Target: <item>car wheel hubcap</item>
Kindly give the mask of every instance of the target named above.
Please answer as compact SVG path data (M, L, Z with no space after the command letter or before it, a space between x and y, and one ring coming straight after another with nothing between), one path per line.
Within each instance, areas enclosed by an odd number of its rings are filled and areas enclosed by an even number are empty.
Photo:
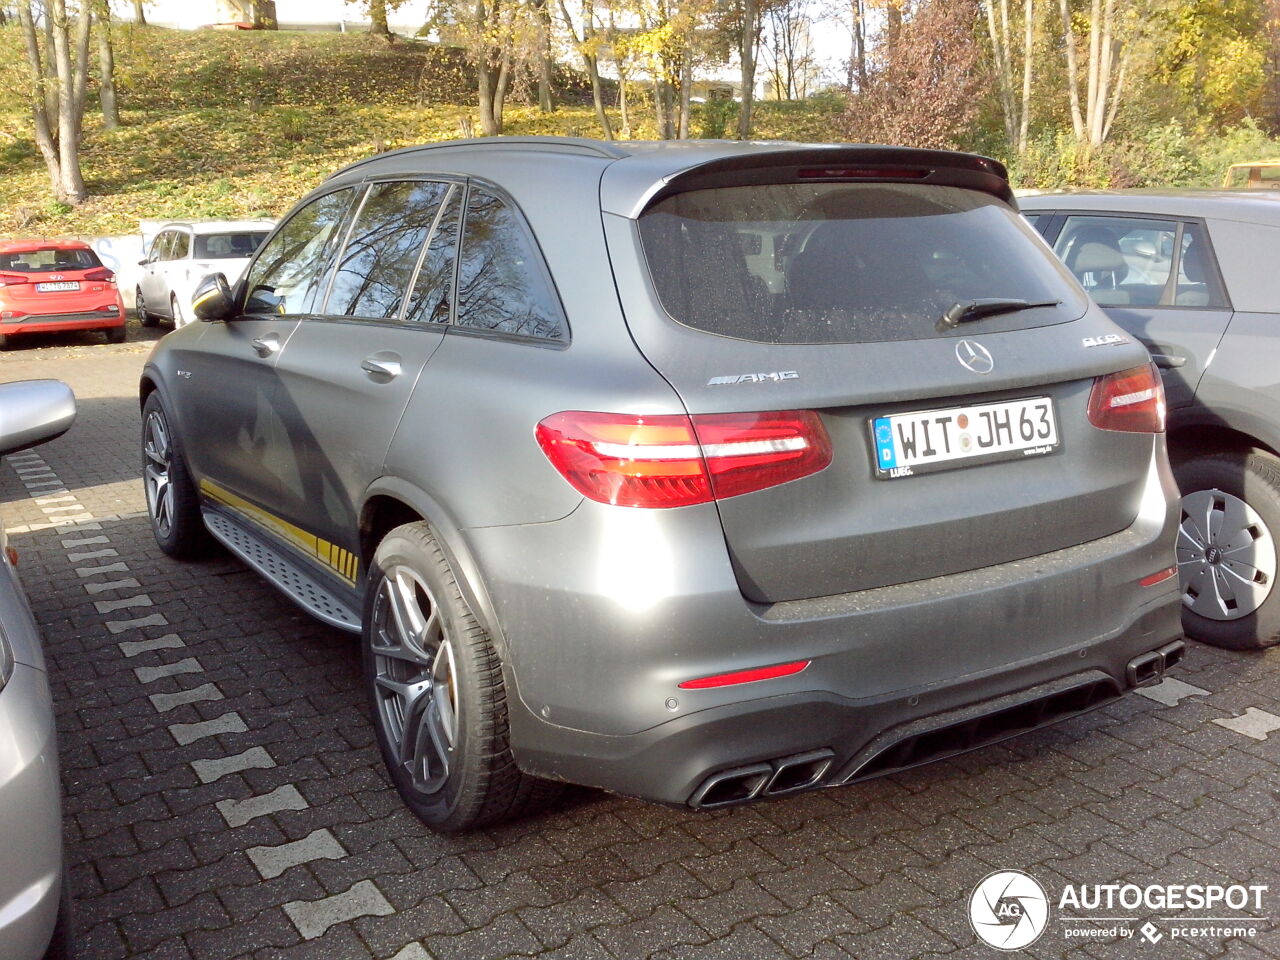
M1218 489L1192 492L1182 498L1182 516L1177 545L1177 557L1183 603L1189 610L1209 619L1221 621L1236 620L1256 612L1271 592L1277 565L1275 542L1270 531L1259 515L1243 500Z
M402 768L410 775L415 788L423 793L436 793L445 785L455 759L458 727L458 704L454 654L434 597L419 575L402 564L387 571L378 588L372 623L372 646L377 717L385 735Z
M152 412L147 417L144 432L144 449L145 461L144 470L145 488L149 514L158 533L162 536L168 536L172 528L173 512L173 491L171 481L171 445L166 421L160 412Z

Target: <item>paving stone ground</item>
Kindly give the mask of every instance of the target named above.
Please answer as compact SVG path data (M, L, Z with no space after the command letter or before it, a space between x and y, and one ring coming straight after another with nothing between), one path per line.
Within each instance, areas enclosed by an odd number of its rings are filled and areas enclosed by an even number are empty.
M230 557L183 565L162 556L149 533L138 474L136 385L146 347L81 344L12 350L0 355L0 381L53 375L73 385L81 407L76 427L58 441L0 462L0 510L46 640L60 735L65 828L82 958L477 960L523 955L570 960L995 957L970 927L968 903L976 884L993 871L1018 868L1038 880L1054 903L1046 933L1023 954L1038 957L1280 957L1280 824L1280 652L1238 655L1195 644L1170 684L1034 736L887 779L718 813L696 814L580 790L535 819L460 837L433 836L401 807L381 768L358 681L358 648L351 638L314 622ZM1240 920L1241 913L1130 910L1132 939L1068 939L1057 897L1068 884L1241 883L1267 886L1253 936L1175 937L1172 917L1219 916ZM1157 943L1135 932L1150 919Z

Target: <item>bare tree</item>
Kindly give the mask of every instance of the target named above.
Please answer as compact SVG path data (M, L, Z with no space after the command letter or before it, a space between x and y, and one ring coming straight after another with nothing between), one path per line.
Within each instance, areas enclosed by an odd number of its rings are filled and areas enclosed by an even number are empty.
M1118 14L1115 0L1091 0L1086 61L1086 95L1082 112L1079 91L1080 83L1076 36L1069 0L1059 0L1059 11L1063 25L1070 110L1076 139L1093 149L1106 141L1124 96L1132 38ZM1141 16L1132 18L1132 22L1141 23ZM1130 9L1131 18L1136 11Z
M77 206L87 195L80 163L80 144L86 96L91 18L91 11L85 5L74 20L68 10L66 0L49 0L45 15L50 42L40 43L31 0L21 0L19 14L24 35L31 88L30 101L37 145L46 163L55 197L62 202ZM54 70L51 78L47 66L51 62ZM56 112L50 109L56 101Z
M810 11L806 0L786 0L769 6L764 13L765 28L762 33L760 56L772 84L775 98L791 100L807 97L809 90L809 84L816 71L816 59L810 31Z
M559 0L560 9L567 29L582 59L590 81L596 115L605 139L610 140L614 139L611 123L604 106L602 85L599 70L599 52L601 45L593 0L581 0L580 10L581 30L575 25L575 20L565 0Z
M147 22L144 7L144 0L132 0L132 4L134 13L134 21L140 25L146 25Z
M1033 57L1035 0L1023 0L1021 50L1014 40L1018 27L1010 16L1010 0L984 0L988 36L991 44L992 64L1007 142L1020 155L1026 152L1030 119L1034 56ZM1021 95L1015 94L1015 75L1021 72Z

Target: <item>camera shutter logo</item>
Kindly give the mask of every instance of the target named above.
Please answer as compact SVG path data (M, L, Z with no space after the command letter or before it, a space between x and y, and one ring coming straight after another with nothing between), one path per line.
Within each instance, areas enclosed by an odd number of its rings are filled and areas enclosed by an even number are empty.
M1048 898L1043 888L1035 879L1020 871L1004 870L991 873L976 885L969 902L970 921L974 931L983 942L997 949L1008 951L1020 950L1036 942L1047 927L1049 916Z

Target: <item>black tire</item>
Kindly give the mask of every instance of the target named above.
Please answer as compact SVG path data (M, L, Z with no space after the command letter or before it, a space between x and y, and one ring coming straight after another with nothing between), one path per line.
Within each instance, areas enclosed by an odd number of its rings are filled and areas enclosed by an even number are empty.
M144 327L156 327L160 319L147 311L144 298L141 289L137 288L135 295L135 311L140 324Z
M1213 454L1188 460L1174 467L1183 502L1183 532L1178 539L1178 557L1184 595L1182 614L1184 632L1191 638L1230 650L1260 649L1280 642L1280 590L1272 586L1277 570L1276 537L1280 535L1280 460L1270 454L1255 451ZM1231 498L1244 503L1254 516L1247 516L1242 527L1259 547L1250 547L1244 557L1256 551L1255 564L1239 564L1231 567L1244 575L1252 571L1252 582L1227 601L1244 613L1224 609L1222 616L1204 616L1190 608L1195 599L1187 590L1207 581L1197 573L1228 562L1224 554L1237 551L1212 549L1216 546L1229 548L1232 529L1242 525L1223 518L1220 537L1197 536L1206 503L1236 508ZM1236 585L1245 581L1216 574ZM1193 537L1206 545L1205 549L1193 542Z
M407 807L427 825L439 832L460 832L519 817L545 805L561 793L561 786L526 775L516 765L510 748L506 694L501 665L488 634L468 609L444 553L427 524L420 522L398 526L383 539L375 554L368 577L363 616L363 655L365 684L377 740L392 781ZM431 626L433 609L438 629L425 629L413 644L405 644L403 636L394 636L393 595L404 596L411 592L418 622ZM440 731L452 724L447 750L437 737L433 746L421 747L433 705ZM422 691L409 700L388 690L385 683L417 683L430 680L435 692ZM425 654L415 662L378 653L395 649L403 654L411 649ZM413 735L413 756L402 756L401 744Z
M126 340L126 326L121 326L108 329L104 331L107 342L111 344L123 344Z
M0 350L6 350L10 345L10 338L4 334L0 334Z
M50 942L43 956L43 960L74 960L76 954L74 942L73 913L73 904L68 877L64 868L61 884L61 893L57 918Z
M144 484L150 522L157 543L166 554L177 559L193 559L207 554L213 542L204 525L200 510L198 493L186 464L182 445L159 391L153 391L145 402L142 415L142 460ZM157 419L167 439L167 451L154 441L154 425ZM170 493L169 501L161 508L165 487ZM168 472L163 485L158 474L163 470ZM160 462L167 459L167 467Z

